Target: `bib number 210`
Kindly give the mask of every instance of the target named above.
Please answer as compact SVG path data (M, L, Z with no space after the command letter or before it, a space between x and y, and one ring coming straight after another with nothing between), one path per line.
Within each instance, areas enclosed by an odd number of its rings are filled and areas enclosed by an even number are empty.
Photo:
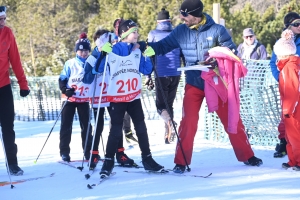
M131 79L133 80L129 79L125 82L122 80L117 81L117 83L115 84L119 85L119 90L118 88L117 93L124 93L127 92L123 89L126 89L127 86L127 90L129 93L132 89L133 91L137 89L138 83L138 79L136 78Z

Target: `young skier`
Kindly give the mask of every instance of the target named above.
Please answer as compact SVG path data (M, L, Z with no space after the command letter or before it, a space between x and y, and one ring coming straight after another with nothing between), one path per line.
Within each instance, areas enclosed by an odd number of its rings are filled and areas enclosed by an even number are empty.
M88 86L81 81L83 77L84 73L84 65L91 49L90 42L87 38L86 33L82 33L79 38L76 42L75 47L76 57L71 59L66 62L62 71L59 78L59 87L62 92L63 105L64 105L61 115L60 140L59 149L60 147L60 154L63 161L70 161L70 149L69 145L71 141L72 130L72 126L75 112L77 108L81 130L82 148L85 150L84 155L87 160L90 158L90 151L92 140L92 128L89 122L90 111L89 107ZM87 139L87 145L86 142L86 137L88 126L90 127Z
M126 110L131 117L135 128L142 157L142 163L145 170L156 171L160 171L164 169L164 167L156 163L152 157L149 145L149 141L140 98L141 89L142 85L142 81L140 73L149 74L152 72L152 66L150 58L142 56L140 49L135 49L134 47L139 35L137 31L138 29L136 23L131 20L116 20L116 31L121 40L111 48L110 44L106 43L101 49L109 54L107 61L104 57L100 57L97 59L101 60L100 66L96 65L95 70L100 73L103 73L106 61L110 76L109 79L109 84L107 90L107 99L111 102L109 107L112 127L111 128L107 143L106 150L105 160L100 173L101 177L109 176L114 168L114 157L118 146L118 142L122 139L122 124L124 115Z
M279 77L279 90L281 98L282 116L285 126L285 138L287 142L286 146L288 158L289 159L288 163L283 163L282 167L287 169L288 168L293 167L293 170L300 171L300 125L299 127L300 119L300 107L299 103L300 99L300 94L299 90L300 86L299 82L300 78L299 74L300 72L300 59L298 55L296 55L296 46L294 40L294 35L292 31L287 29L282 32L281 38L275 43L274 48L274 52L277 56L278 62L276 64L280 72Z
M116 35L104 29L98 29L94 34L93 38L96 46L92 52L92 54L88 57L84 68L85 72L84 74L83 83L89 84L89 96L90 96L95 120L97 115L99 102L100 92L102 89L102 97L98 117L96 133L93 146L91 162L89 166L90 169L94 169L96 166L100 158L98 149L99 147L100 137L103 131L104 127L104 113L105 107L109 107L109 103L110 102L106 101L107 90L106 86L109 78L108 73L105 74L104 87L101 86L103 77L103 73L95 76L92 72L94 68L97 58L101 53L102 46L109 41L110 36L112 41ZM116 159L119 164L123 166L132 166L135 162L127 156L124 152L123 142L123 138L121 138L118 144L118 149L116 153ZM94 84L96 80L96 85ZM93 87L96 86L96 88Z

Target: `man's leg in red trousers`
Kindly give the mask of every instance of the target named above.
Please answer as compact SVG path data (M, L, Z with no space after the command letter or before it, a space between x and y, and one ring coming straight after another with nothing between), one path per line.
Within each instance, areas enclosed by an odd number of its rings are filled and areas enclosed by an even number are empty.
M236 134L230 133L227 131L228 123L228 102L224 103L223 103L221 99L219 97L219 107L217 111L216 111L223 125L225 130L227 133L229 137L229 139L234 150L236 156L239 162L240 161L244 162L246 161L253 156L254 156L254 152L253 152L247 136L245 132L245 128L242 122L241 117L239 120Z
M191 162L192 155L193 149L194 138L198 127L199 113L201 105L205 96L203 91L195 87L188 84L185 87L185 92L183 102L182 118L178 131L179 136L184 153L184 154L184 156L180 147L179 143L177 143L176 151L175 154L174 163L186 166L188 164L188 166ZM185 154L185 158L186 156L187 163L185 162L184 157Z

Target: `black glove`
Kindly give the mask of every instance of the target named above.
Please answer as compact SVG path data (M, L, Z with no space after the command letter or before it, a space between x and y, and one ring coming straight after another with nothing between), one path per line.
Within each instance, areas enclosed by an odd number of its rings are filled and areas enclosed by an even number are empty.
M212 66L207 68L214 70L212 69L214 69L219 66L218 65L218 64L216 59L214 58L209 58L208 60L204 61L204 64L206 65L210 65Z
M30 90L20 90L20 96L22 97L26 97L30 92Z
M284 117L286 118L290 118L289 114L285 114Z
M154 89L154 84L152 78L147 78L145 82L145 86L146 85L148 90L150 91Z
M74 91L76 90L73 88L68 88L69 89L66 89L65 94L67 97L71 97L76 93Z

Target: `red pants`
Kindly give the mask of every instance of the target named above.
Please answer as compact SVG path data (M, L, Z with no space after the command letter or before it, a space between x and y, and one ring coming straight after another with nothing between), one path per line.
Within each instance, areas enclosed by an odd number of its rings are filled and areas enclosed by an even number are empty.
M284 121L286 132L286 137L287 143L286 147L289 161L288 164L291 166L296 166L294 165L300 166L300 121L293 117L289 117L291 118L285 118Z
M179 138L181 142L182 146L188 165L190 165L192 156L194 140L195 135L197 131L197 127L199 118L199 113L201 105L205 96L205 92L197 88L188 84L185 87L185 93L183 101L182 119L180 123L179 130ZM247 161L250 157L254 156L254 154L249 143L247 136L245 132L243 123L240 118L237 130L237 134L231 134L227 132L228 120L228 103L223 103L219 98L219 109L216 111L228 135L238 161ZM179 142L177 144L174 162L175 164L186 165Z

